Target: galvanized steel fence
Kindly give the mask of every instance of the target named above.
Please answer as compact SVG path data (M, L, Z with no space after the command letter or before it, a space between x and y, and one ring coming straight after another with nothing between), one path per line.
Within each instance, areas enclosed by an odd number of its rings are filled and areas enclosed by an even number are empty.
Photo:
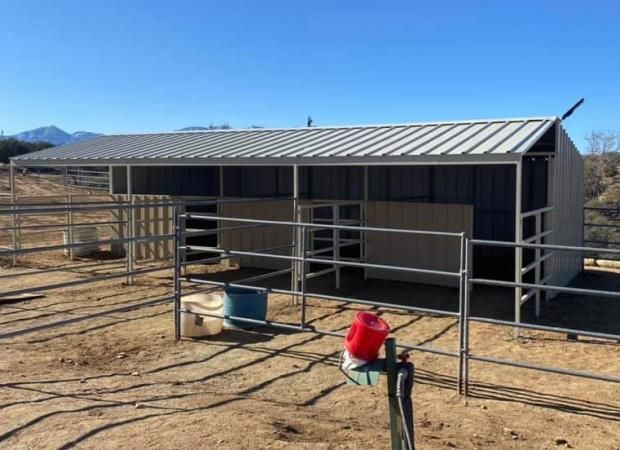
M107 166L101 167L67 167L65 170L64 181L65 185L79 187L91 190L109 192L110 190L110 172Z
M584 221L583 225L584 229L584 244L596 246L602 248L620 248L620 205L615 207L584 207ZM597 254L604 254L606 259L616 259L611 252L600 252L586 255L595 259Z
M18 256L35 255L49 252L64 251L73 260L72 250L83 248L98 248L109 245L124 245L127 249L125 258L103 264L102 262L82 261L40 269L19 272L11 271L0 275L0 282L4 279L24 279L19 288L6 288L0 291L0 300L30 294L106 281L124 280L131 285L135 276L144 275L174 268L171 264L136 268L134 264L130 248L137 243L155 241L172 241L174 234L170 233L148 236L137 236L127 221L123 222L90 217L74 221L74 215L81 213L105 213L121 208L130 212L140 208L150 208L151 204L130 204L126 202L109 200L74 202L70 194L66 196L49 196L0 206L0 216L11 216L11 226L2 227L1 231L12 234L12 247L4 247L0 252L0 258L12 260L14 266L19 266ZM71 318L5 332L0 331L0 339L7 339L108 315L125 312L170 302L174 297L170 295ZM72 231L82 227L110 227L123 225L129 229L127 236L117 239L98 239L73 242ZM32 284L28 282L28 277L39 275L86 269L102 268L111 273L64 281ZM57 239L50 238L49 232L65 232L65 243L56 243ZM28 225L22 223L25 218L33 218L43 223ZM53 197L59 203L51 203ZM46 233L41 239L41 233Z
M470 326L472 322L512 328L585 336L600 339L620 341L620 334L556 327L476 316L471 314L471 290L477 285L528 289L577 295L600 296L620 301L619 292L480 278L474 277L471 268L473 249L478 246L491 246L579 253L602 252L620 255L620 249L612 249L471 239L463 233L370 227L362 223L351 225L263 220L186 212L187 207L195 205L219 205L223 203L269 200L265 199L228 199L197 201L165 201L136 204L128 202L85 202L80 204L30 205L13 206L0 209L0 216L67 214L87 211L116 210L122 208L132 212L139 208L170 207L174 209L174 233L146 236L127 236L120 239L102 239L94 241L6 249L0 251L0 257L8 257L95 245L123 244L130 248L133 243L145 241L172 240L174 244L174 256L172 265L134 269L129 250L123 272L46 285L32 286L0 292L0 298L102 281L126 278L128 282L135 276L173 269L171 295L132 306L96 313L93 317L130 308L136 308L173 301L175 337L180 340L180 318L185 312L181 307L184 282L193 285L192 293L201 285L207 285L202 290L216 290L230 286L256 289L301 298L299 323L289 323L269 320L259 321L236 316L203 314L209 316L248 322L279 328L344 338L344 333L319 329L309 324L306 318L307 298L326 300L453 318L458 321L458 346L457 350L402 343L401 348L455 358L458 362L457 375L458 392L466 396L470 385L471 361L475 361L611 382L620 384L620 376L610 375L542 365L493 357L472 352L470 342ZM311 264L341 268L376 269L450 277L458 280L458 312L355 298L329 293L315 293L308 290L307 282ZM331 230L335 236L342 232L354 232L364 236L370 233L393 233L412 236L439 236L457 241L459 266L457 271L435 270L387 264L371 264L364 258L359 259L319 258L313 255L308 241L312 231L317 229ZM194 222L215 222L216 226L207 228L201 233L219 235L227 230L262 227L284 227L299 230L291 236L297 236L290 246L247 251L222 248L218 246L187 245L185 223L189 218ZM241 256L279 259L290 263L291 267L244 279L233 283L213 281L184 273L184 268L195 264L214 263ZM290 273L294 279L289 290L259 286L255 282ZM0 335L0 340L65 324L67 320ZM186 252L203 253L205 258L190 261L184 258ZM0 277L25 276L31 272L5 274ZM344 245L350 243L345 239L334 239ZM277 254L284 249L291 254ZM43 271L63 270L52 268ZM71 323L79 319L70 319Z
M181 314L190 313L181 308L182 282L211 286L201 291L210 291L228 287L246 288L301 298L299 324L267 320L258 320L222 314L197 314L206 316L264 325L279 328L339 337L344 337L343 333L319 329L306 323L306 298L351 303L424 314L452 317L458 320L459 334L457 351L426 346L401 343L400 347L410 350L433 353L458 359L457 388L460 394L467 395L470 383L470 362L474 361L619 383L620 376L609 375L497 358L471 352L470 339L470 322L483 323L506 327L585 336L620 341L620 334L602 333L583 330L510 321L474 316L470 313L471 291L475 285L497 286L510 288L532 289L549 292L608 297L620 301L619 292L480 278L472 277L471 260L475 246L491 246L581 253L602 251L597 248L470 239L463 233L457 233L312 223L259 220L246 218L184 213L177 208L175 215L175 251L174 315L176 340L181 338L180 327ZM329 294L308 293L306 282L309 264L317 264L366 269L379 269L453 277L459 280L458 296L459 302L458 312L381 302ZM317 259L309 256L307 241L308 231L316 228L359 232L363 234L375 232L414 235L441 236L459 241L459 270L454 272L353 261ZM187 219L218 222L218 224L230 222L245 224L249 227L264 226L293 227L299 229L299 242L294 243L301 250L298 254L285 255L269 253L272 249L264 249L257 251L241 251L214 247L183 245L183 223ZM283 275L291 270L277 271L233 282L220 282L182 274L182 268L192 264L204 262L218 262L237 256L263 257L290 261L299 267L300 283L293 283L299 288L283 289L266 287L252 284L256 281ZM201 252L218 255L194 262L183 261L184 251ZM214 233L221 231L219 224ZM620 250L611 250L616 254L620 254Z

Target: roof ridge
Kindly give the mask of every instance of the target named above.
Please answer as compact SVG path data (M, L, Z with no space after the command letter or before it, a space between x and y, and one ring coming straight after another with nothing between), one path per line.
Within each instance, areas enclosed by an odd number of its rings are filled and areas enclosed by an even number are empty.
M173 131L149 132L119 133L106 134L102 136L130 136L153 135L182 135L201 134L224 133L236 133L241 132L256 133L272 131L291 131L341 129L350 129L361 128L359 129L390 127L406 127L419 126L461 124L486 123L508 122L529 121L554 121L560 119L556 116L534 116L530 117L489 118L437 121L412 122L394 123L366 124L338 125L315 126L309 127L300 126L296 127L276 127L254 128L233 128L225 129Z

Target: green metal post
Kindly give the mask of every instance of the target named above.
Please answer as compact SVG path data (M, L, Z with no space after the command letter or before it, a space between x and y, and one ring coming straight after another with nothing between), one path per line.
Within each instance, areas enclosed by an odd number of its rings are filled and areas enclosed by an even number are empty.
M388 338L385 343L387 382L390 421L391 445L392 450L403 450L401 435L402 435L400 427L400 415L396 395L397 373L397 364L396 343L394 338Z

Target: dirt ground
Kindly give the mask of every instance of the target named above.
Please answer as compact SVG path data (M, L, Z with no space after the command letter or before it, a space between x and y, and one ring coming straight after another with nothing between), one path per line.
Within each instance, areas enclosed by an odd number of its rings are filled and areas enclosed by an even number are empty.
M16 174L16 185L20 204L57 204L66 202L68 193L72 195L72 202L109 202L111 197L99 191L93 191L72 187L65 189L62 175L28 173L26 176ZM54 213L42 215L20 215L20 226L24 228L20 231L21 241L27 244L32 243L39 245L46 243L61 243L63 228L36 229L31 227L39 225L66 224L67 215ZM110 220L110 215L108 211L99 211L95 210L75 212L73 219L75 224L106 220ZM7 169L0 168L0 209L8 209L11 201ZM10 231L1 230L0 235L0 246L10 247L12 243L12 236ZM0 215L0 226L7 227L12 226L10 215ZM108 237L106 228L101 228L103 238Z
M349 387L337 367L342 341L337 338L263 328L248 331L227 330L215 337L174 342L170 303L116 313L0 340L0 448L20 449L41 448L64 449L73 447L99 449L133 448L182 449L389 449L389 433L385 378L375 387ZM414 396L416 445L420 449L556 449L620 449L620 387L616 384L476 362L471 365L472 383L467 401L455 394L457 359L416 351L411 355L417 369ZM128 286L120 279L46 291L43 298L0 303L0 334L85 316L171 294L169 271L138 277L134 286ZM615 375L620 374L620 343L590 339L569 342L564 335L528 331L515 340L510 329L480 324L471 324L472 353ZM2 291L117 272L123 261L103 260L93 267L19 277L15 274L72 264L59 252L21 258L22 267L0 269ZM543 323L578 325L619 333L620 305L600 299L563 296L543 304ZM456 351L458 339L456 320L382 309L377 311L391 324L398 341ZM415 298L416 304L454 308L457 291L418 285L354 282L354 276L346 277L342 294L399 301ZM320 329L345 331L358 308L354 305L311 299L307 310L310 323ZM511 309L511 295L500 291L482 290L474 292L473 313L502 317ZM297 324L300 312L285 295L270 295L268 319ZM577 280L575 285L620 290L620 274L610 271L589 270ZM237 271L209 265L209 277L232 280L241 274ZM317 284L309 288L320 292L326 285Z

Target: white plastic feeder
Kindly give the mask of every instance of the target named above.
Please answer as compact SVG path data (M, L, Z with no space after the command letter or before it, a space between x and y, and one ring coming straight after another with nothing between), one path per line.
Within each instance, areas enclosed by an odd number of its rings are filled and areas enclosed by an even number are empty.
M218 318L205 316L199 314L209 314L222 315L223 305L223 301L221 295L217 294L208 294L199 293L183 296L181 299L181 309L186 312L181 312L181 335L187 337L199 337L219 334L222 330L223 324L223 318Z

